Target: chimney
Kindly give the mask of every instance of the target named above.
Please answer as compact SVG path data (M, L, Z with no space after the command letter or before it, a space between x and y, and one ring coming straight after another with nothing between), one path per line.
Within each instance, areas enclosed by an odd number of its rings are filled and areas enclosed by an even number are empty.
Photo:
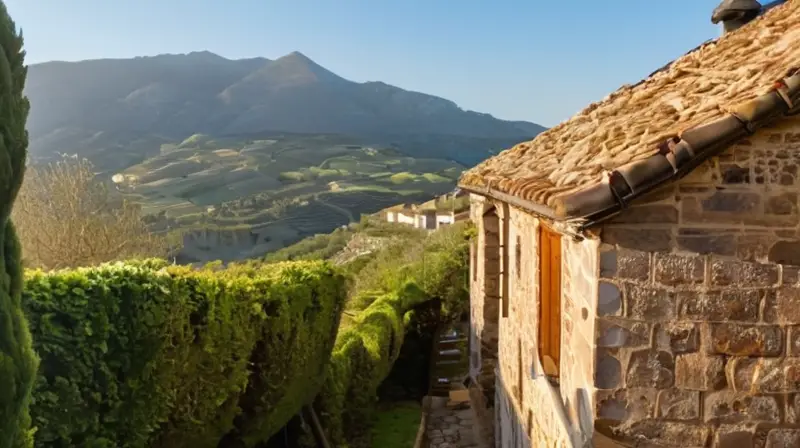
M711 21L715 24L722 22L723 26L723 34L733 31L748 23L759 15L762 9L762 5L757 0L723 0L719 6L713 11Z

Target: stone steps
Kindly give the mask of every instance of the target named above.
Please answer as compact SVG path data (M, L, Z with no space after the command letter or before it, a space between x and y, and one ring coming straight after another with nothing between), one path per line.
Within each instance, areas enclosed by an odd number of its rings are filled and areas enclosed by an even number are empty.
M468 374L469 365L468 352L467 324L458 324L452 328L448 329L439 334L434 344L432 356L429 391L429 395L447 397L452 389L463 389L462 381Z

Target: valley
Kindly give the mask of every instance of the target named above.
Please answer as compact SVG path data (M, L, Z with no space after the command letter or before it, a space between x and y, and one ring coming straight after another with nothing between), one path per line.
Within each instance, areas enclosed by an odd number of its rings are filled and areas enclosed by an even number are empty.
M199 262L259 257L312 235L328 232L399 202L423 202L452 190L463 170L496 153L545 129L533 123L501 120L490 115L462 109L449 100L377 82L359 83L344 79L297 51L273 60L262 58L230 60L207 51L185 54L67 62L54 61L30 66L25 92L32 104L28 123L31 163L43 165L70 154L91 161L100 179L110 182L125 199L141 205L148 225L156 232L182 232L184 243L178 261Z
M465 166L443 159L410 157L392 148L365 146L358 139L334 135L303 135L276 133L258 140L216 139L198 133L177 144L162 144L158 155L114 174L112 179L120 193L130 200L141 204L148 222L155 231L181 230L184 234L183 261L191 262L218 259L226 260L257 257L295 242L309 235L329 232L335 228L359 220L361 214L368 214L399 202L414 202L450 192Z

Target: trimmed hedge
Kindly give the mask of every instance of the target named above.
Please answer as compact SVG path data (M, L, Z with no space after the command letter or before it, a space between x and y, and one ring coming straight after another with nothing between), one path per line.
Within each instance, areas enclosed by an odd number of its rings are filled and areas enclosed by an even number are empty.
M31 347L31 337L21 307L20 298L22 283L21 253L15 229L10 220L11 210L23 180L27 153L28 137L25 126L29 110L29 104L23 93L27 70L24 64L23 40L5 6L4 1L0 0L0 448L30 446L28 406L31 389L36 373L37 359Z
M396 292L381 296L362 312L354 323L338 335L326 376L325 383L316 401L315 405L331 443L336 447L369 446L369 435L378 386L388 375L400 352L404 337L407 314L415 306L428 300L426 293L411 282Z
M433 233L424 240L408 244L397 244L386 247L356 273L358 277L350 304L356 308L365 306L352 323L339 333L327 372L325 384L314 402L330 442L338 448L358 447L371 447L370 434L379 386L389 375L400 354L407 328L416 326L416 331L424 331L445 322L459 319L468 309L469 241L474 235L473 228L467 223L459 223Z
M305 404L311 401L322 385L322 375L329 358L346 291L344 278L324 262L303 262L256 266L235 266L220 270L167 266L158 261L111 264L52 273L32 272L27 276L24 294L34 340L42 361L31 409L38 447L217 447L221 440L226 446L254 446L279 430Z

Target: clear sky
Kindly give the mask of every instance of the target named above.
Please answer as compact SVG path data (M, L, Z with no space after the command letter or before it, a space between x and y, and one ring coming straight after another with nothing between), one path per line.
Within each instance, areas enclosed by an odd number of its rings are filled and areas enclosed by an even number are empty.
M570 117L591 102L599 100L623 84L636 82L664 64L721 32L709 19L719 0L4 0L10 12L24 33L29 64L51 60L76 60L109 57L127 57L208 50L228 58L261 56L273 59L297 49L336 74L355 81L378 81L451 99L464 108L484 112L506 119L523 119L551 126Z

